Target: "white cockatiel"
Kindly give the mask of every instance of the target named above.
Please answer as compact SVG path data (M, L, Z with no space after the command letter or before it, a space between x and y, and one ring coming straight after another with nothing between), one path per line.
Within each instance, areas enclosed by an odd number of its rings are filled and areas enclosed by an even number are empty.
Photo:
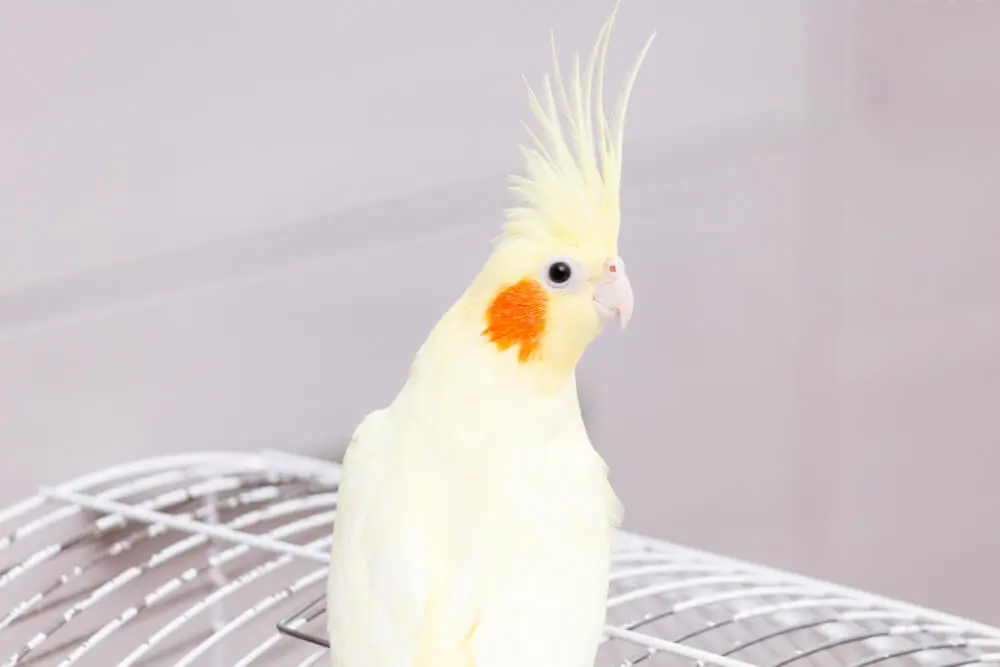
M590 667L605 623L611 541L622 510L608 482L606 465L589 441L578 403L574 371L580 357L605 324L618 320L623 328L632 313L633 295L618 248L623 123L630 90L652 37L629 74L610 121L601 102L605 55L614 15L612 11L582 72L576 56L567 87L555 62L554 83L545 78L540 100L529 90L529 105L540 126L531 136L535 147L525 150L526 175L512 177L511 188L522 201L509 215L484 267L457 302L440 319L417 354L405 385L390 406L370 413L357 428L345 455L328 585L327 615L333 667Z

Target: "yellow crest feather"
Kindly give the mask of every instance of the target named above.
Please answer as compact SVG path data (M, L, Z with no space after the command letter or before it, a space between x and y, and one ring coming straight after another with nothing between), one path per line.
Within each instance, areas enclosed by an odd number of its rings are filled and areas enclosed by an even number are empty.
M651 35L628 75L611 119L606 118L603 101L603 78L608 42L618 7L618 0L610 16L601 29L582 76L579 55L573 57L569 92L564 84L552 34L555 92L548 76L543 77L543 99L539 100L527 82L529 106L540 126L538 135L525 125L534 145L531 149L521 146L525 163L525 174L509 176L509 187L522 204L508 210L501 238L549 235L576 243L597 243L616 248L620 219L619 196L621 183L624 124L628 100L640 67L655 36ZM568 139L560 118L560 109L568 124Z

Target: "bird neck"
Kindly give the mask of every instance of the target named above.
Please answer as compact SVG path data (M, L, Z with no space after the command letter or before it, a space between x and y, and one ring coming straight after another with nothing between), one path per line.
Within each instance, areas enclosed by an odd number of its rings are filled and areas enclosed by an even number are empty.
M503 400L513 403L558 397L576 403L575 363L554 363L544 355L533 355L525 361L516 346L502 350L490 336L487 312L490 305L490 288L477 279L437 323L415 357L407 383L409 391L423 386L439 397L446 396L465 401L471 396L480 395L489 400Z

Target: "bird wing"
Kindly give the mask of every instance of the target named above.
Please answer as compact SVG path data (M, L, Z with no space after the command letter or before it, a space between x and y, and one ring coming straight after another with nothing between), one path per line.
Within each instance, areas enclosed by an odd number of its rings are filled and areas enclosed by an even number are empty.
M328 620L334 664L343 667L398 667L404 665L443 667L472 667L470 641L478 621L473 602L472 574L467 566L469 555L458 540L449 540L441 507L447 503L445 484L434 483L440 474L415 447L402 446L383 410L367 416L357 430L345 456L340 486L328 594Z

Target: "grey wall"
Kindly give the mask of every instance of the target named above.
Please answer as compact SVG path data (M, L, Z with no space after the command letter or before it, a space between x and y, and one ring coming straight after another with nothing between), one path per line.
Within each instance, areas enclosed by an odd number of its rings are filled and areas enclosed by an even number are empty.
M548 69L548 28L557 26L562 53L588 47L611 2L503 2L178 2L155 6L107 0L79 5L38 1L0 7L0 428L2 503L49 483L127 458L191 449L276 447L333 457L364 412L391 400L423 335L481 264L505 204L503 173L515 167L525 109L520 77ZM593 437L611 465L632 529L853 584L1000 623L998 450L1000 387L1000 244L997 233L1000 120L1000 6L988 3L624 0L609 65L619 72L651 29L660 33L633 97L624 198L623 250L637 290L637 313L628 330L601 338L581 365L580 382Z

